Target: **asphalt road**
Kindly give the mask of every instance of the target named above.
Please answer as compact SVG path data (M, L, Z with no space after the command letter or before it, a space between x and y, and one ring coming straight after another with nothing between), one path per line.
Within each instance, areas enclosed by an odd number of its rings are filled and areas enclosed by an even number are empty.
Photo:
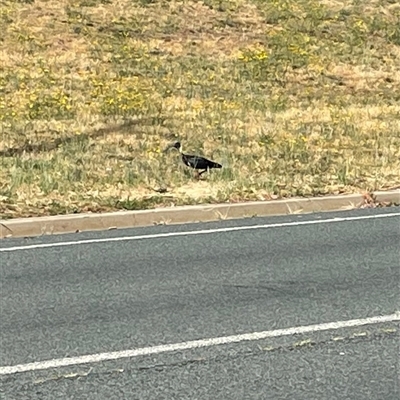
M386 208L343 212L230 221L215 223L167 226L38 238L0 241L1 314L0 327L0 399L184 399L399 399L400 353L400 323L396 321L296 335L278 335L272 338L154 354L57 368L51 367L17 373L5 373L4 367L43 361L233 335L393 314L400 309L400 208ZM371 218L337 222L323 222L335 218L370 216ZM379 214L393 214L389 217L375 218ZM259 227L254 229L239 229L248 226Z

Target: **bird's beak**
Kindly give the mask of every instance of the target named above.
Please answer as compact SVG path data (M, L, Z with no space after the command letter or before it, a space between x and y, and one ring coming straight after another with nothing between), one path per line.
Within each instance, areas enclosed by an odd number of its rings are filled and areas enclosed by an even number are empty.
M163 153L164 152L166 152L171 149L175 149L179 151L175 146L175 143L173 143L169 145L164 149Z
M166 146L163 151L164 153L171 149L173 146L174 145L169 144L171 145Z

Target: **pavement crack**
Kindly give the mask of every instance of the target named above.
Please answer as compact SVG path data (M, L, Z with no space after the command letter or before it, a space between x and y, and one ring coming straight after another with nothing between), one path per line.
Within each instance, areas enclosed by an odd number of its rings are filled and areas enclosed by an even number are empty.
M51 381L57 381L65 379L69 379L73 380L74 379L78 379L83 377L87 377L91 372L91 370L83 372L72 372L64 374L54 375L44 378L35 380L33 383L36 385L39 385L46 382Z
M333 344L339 342L347 344L348 343L360 342L367 339L374 340L386 338L389 336L399 336L397 329L393 328L381 328L375 332L371 332L367 330L355 332L351 334L343 336L337 336L324 340L314 341L309 338L289 344L277 346L267 346L261 349L264 351L272 352L273 351L293 351L313 348L316 347L321 347L325 345Z
M145 366L140 366L135 369L139 371L152 370L156 370L161 371L168 367L181 367L192 364L193 364L203 363L209 360L206 358L195 358L191 359L182 361L167 363L163 363Z

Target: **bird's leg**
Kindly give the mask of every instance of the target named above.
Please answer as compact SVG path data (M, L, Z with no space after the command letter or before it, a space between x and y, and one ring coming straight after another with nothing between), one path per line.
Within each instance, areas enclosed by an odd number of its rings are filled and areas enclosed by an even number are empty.
M207 172L207 168L206 170L199 172L199 178L203 173Z
M196 170L194 170L194 175L195 179L199 180L200 179L200 175L198 171Z

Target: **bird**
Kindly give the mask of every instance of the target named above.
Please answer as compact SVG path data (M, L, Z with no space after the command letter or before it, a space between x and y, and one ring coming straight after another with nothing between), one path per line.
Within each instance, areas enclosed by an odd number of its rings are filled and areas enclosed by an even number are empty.
M173 148L177 149L180 153L182 158L183 163L187 166L193 168L197 173L197 178L201 178L199 176L211 169L216 168L222 168L222 165L218 163L201 156L185 154L182 151L182 147L179 141L167 146L166 151ZM200 173L199 170L203 170Z

